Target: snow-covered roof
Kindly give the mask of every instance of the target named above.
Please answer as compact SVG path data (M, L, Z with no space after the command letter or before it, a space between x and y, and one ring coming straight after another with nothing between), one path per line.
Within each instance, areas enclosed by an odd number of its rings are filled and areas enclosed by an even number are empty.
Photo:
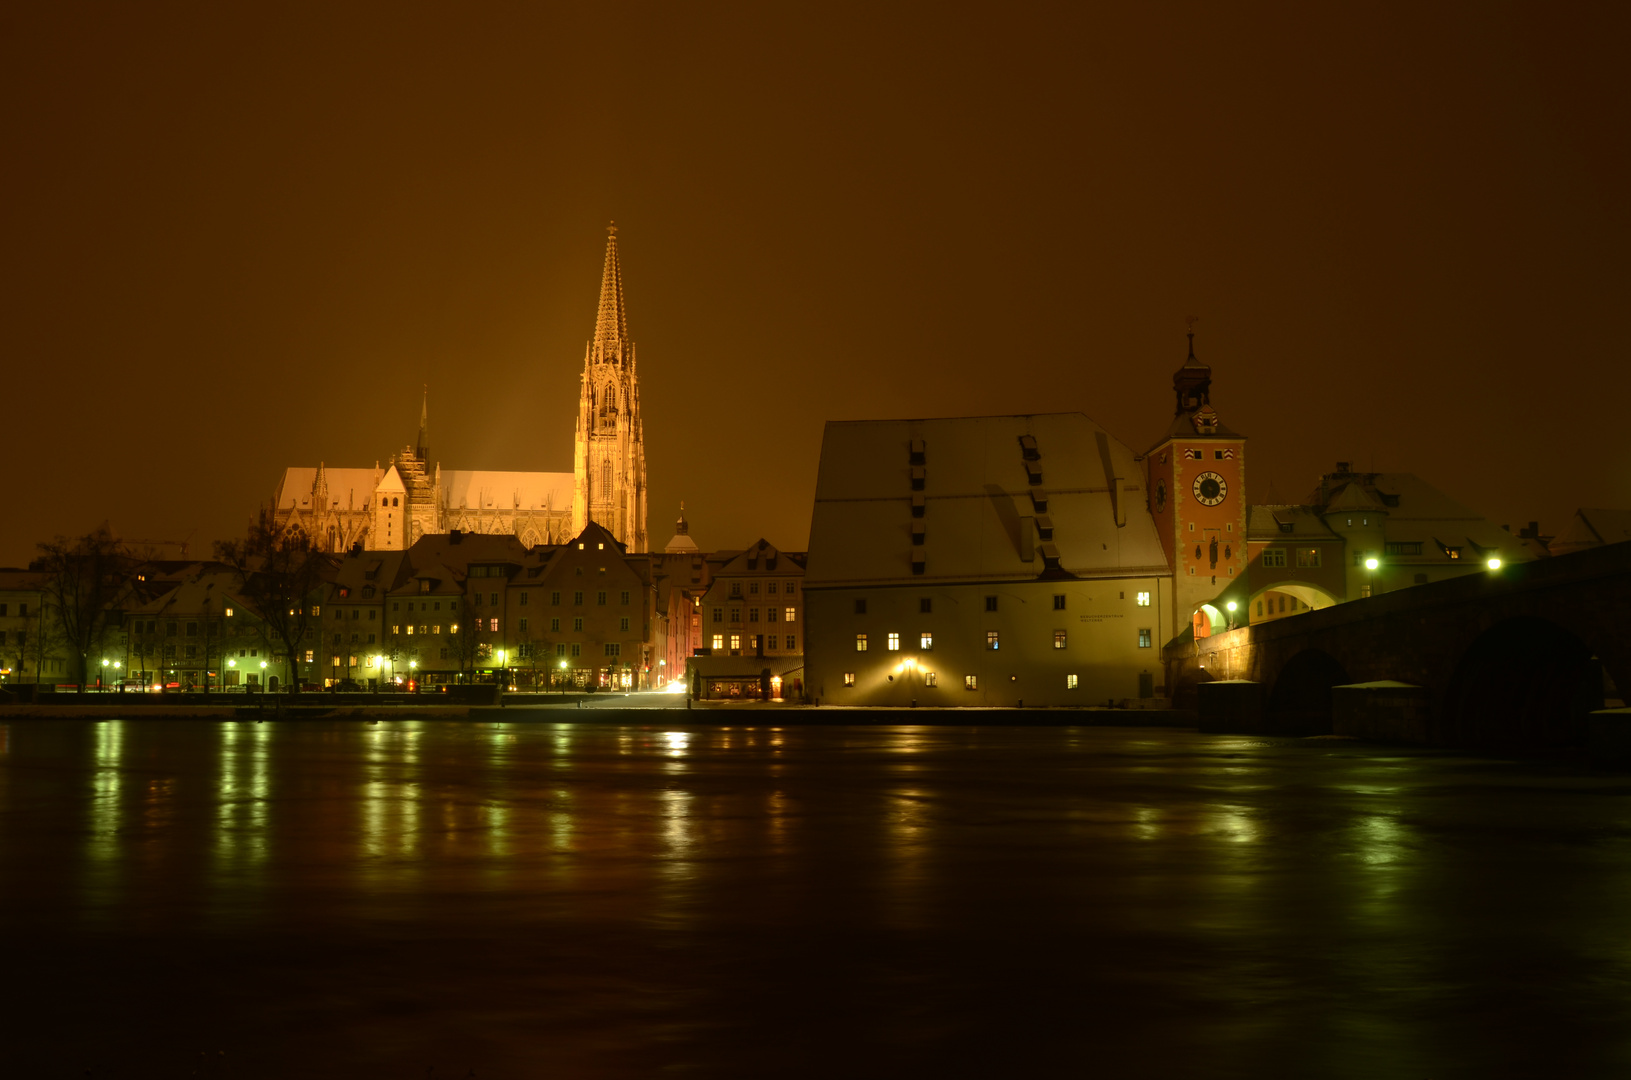
M446 509L568 509L573 501L575 478L573 473L518 472L475 470L442 470L441 475L442 501Z
M1056 550L1060 572L1082 576L1170 572L1145 496L1142 469L1131 450L1082 413L914 420L828 422L824 433L806 574L808 587L893 581L1019 580L1041 576ZM922 491L913 491L913 448L922 450ZM1027 460L1025 439L1034 440L1035 460ZM922 517L913 516L914 495L922 498ZM923 573L913 573L913 556L922 556ZM916 525L922 525L923 544L912 543ZM1045 492L1046 511L1033 497Z

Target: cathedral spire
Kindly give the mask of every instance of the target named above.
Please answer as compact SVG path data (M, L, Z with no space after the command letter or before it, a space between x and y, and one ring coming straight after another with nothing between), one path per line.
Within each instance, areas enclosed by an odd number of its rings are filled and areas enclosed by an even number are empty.
M416 450L416 455L422 462L427 459L428 451L428 384L424 385L421 415Z
M624 363L628 332L616 236L617 228L613 221L608 227L608 236L595 332L590 348L592 362Z

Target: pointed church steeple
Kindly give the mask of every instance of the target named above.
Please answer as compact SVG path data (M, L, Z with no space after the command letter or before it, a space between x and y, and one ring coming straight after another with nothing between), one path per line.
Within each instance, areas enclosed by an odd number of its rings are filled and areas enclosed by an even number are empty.
M423 391L422 406L416 450L416 455L422 462L427 460L428 456L428 384L426 384Z
M632 359L625 351L629 339L617 242L617 228L614 221L608 227L608 236L594 337L590 344L590 361L594 363L625 363Z
M591 520L603 525L632 552L646 552L646 474L634 344L629 340L615 222L609 228L595 329L586 349L574 459L573 533L580 534Z

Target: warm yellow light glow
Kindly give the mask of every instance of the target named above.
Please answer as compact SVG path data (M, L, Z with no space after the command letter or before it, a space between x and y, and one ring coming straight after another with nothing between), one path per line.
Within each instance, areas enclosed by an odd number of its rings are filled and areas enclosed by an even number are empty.
M664 689L669 693L685 693L687 688L683 680L676 679L669 682Z
M1500 568L1503 562L1498 558L1490 558L1488 561L1488 567L1492 570L1496 570Z
M1370 570L1376 570L1379 566L1379 560L1373 556L1365 560L1365 567Z
M1234 601L1229 601L1226 605L1228 611L1233 612L1237 610L1237 603Z

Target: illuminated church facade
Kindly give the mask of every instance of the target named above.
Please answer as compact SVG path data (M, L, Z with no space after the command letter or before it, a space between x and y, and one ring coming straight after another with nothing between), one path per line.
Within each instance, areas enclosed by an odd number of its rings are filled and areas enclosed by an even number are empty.
M441 469L428 449L428 399L423 403L417 440L374 468L291 467L286 469L275 495L275 520L281 531L302 531L326 550L405 550L423 536L455 532L516 536L526 547L563 543L582 532L591 519L603 526L632 553L648 551L646 519L646 473L635 348L629 337L615 224L609 229L595 330L586 348L575 434L573 473Z

